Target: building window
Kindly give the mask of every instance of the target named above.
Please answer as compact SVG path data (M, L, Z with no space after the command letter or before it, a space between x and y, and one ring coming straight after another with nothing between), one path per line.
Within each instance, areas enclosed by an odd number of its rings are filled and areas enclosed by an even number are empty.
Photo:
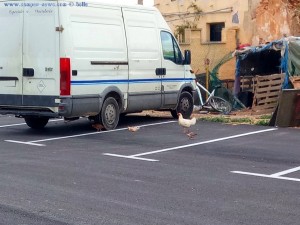
M218 42L222 41L222 30L225 26L225 23L223 22L221 23L213 23L209 24L210 28L210 41L213 42Z

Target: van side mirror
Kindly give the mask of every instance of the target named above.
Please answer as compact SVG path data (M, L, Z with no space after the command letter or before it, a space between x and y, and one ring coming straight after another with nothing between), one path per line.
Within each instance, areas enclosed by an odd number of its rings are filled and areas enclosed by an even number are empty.
M189 50L185 50L184 53L184 60L183 64L186 65L190 65L191 63L191 51Z

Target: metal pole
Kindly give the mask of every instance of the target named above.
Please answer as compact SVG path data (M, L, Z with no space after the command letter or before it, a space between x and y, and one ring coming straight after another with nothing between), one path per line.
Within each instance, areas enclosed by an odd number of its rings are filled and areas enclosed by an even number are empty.
M210 61L207 57L205 60L206 79L206 89L209 90L209 84L210 80L209 67ZM208 98L208 94L206 92L206 99Z

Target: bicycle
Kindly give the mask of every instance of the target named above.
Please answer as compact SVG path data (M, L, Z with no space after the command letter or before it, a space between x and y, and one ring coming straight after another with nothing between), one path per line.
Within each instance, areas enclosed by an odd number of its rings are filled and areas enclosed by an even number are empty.
M197 92L199 96L200 100L200 104L199 106L195 106L196 108L199 107L199 111L203 109L203 108L207 108L209 109L210 107L216 111L220 112L224 114L229 114L232 109L232 107L230 103L226 100L220 97L216 96L214 96L215 92L216 89L215 89L211 92L210 92L202 85L198 82L196 82L197 88ZM208 97L204 103L201 93L201 89L207 93L208 95Z

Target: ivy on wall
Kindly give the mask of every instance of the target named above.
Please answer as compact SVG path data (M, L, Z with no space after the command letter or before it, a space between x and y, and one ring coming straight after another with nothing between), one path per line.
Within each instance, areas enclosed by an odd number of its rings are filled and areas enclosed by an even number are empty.
M202 12L203 12L201 8L199 6L192 2L187 8L188 14L185 15L189 15L189 14L193 15L193 20L194 21L188 20L185 18L183 18L183 23L180 25L176 25L175 28L174 33L179 42L183 43L186 41L185 38L185 29L196 29L197 27L197 23L199 20ZM189 16L184 16L187 17Z

